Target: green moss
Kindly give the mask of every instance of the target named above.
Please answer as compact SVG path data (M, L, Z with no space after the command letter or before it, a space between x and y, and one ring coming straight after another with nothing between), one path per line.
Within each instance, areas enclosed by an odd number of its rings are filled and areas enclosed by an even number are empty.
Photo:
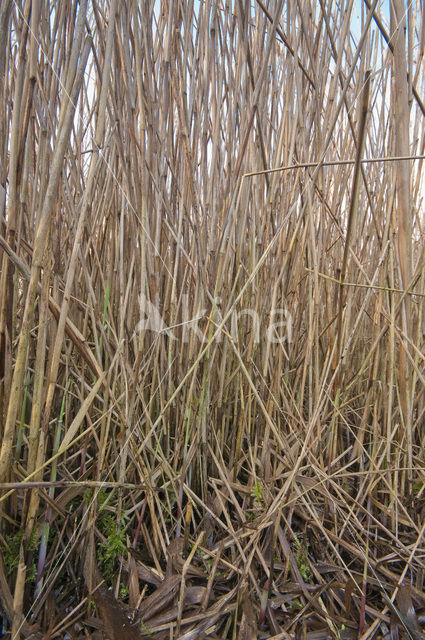
M293 539L295 549L294 553L297 566L304 581L308 583L312 575L311 572L308 556L308 543L302 543L294 534Z
M419 493L422 490L423 486L423 482L417 482L413 484L413 492L415 495Z
M261 484L259 480L258 480L252 488L250 494L253 499L254 497L254 502L258 503L259 505L263 505L263 500Z
M113 492L102 489L95 493L98 507L97 526L106 541L100 543L97 549L97 557L104 579L111 586L113 578L116 574L119 558L126 553L126 525L124 516L118 524L114 511L116 506L116 500ZM94 491L88 491L84 498L89 505L94 497Z
M5 541L6 544L1 546L3 554L6 571L8 577L16 571L19 563L19 559L21 543L24 535L23 531L19 531L13 534L6 536ZM35 561L28 566L27 565L26 582L34 582L36 575L36 565ZM27 551L33 552L34 559L35 558L38 545L35 532L33 532L31 536Z
M116 572L117 566L117 561L126 551L126 541L125 526L123 522L117 529L117 524L113 515L107 514L100 518L98 523L98 527L107 540L99 545L97 553L103 575L108 584L110 584Z
M128 597L129 593L129 592L128 588L122 585L121 584L119 595L122 600L124 600Z

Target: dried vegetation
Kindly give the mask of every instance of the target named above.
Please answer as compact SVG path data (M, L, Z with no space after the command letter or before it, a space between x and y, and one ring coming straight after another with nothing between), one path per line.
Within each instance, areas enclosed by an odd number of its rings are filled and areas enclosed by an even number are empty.
M346 639L379 636L423 638L425 423L423 195L425 14L423 3L388 3L310 0L204 1L3 0L0 4L0 245L0 431L0 594L6 638L123 638Z

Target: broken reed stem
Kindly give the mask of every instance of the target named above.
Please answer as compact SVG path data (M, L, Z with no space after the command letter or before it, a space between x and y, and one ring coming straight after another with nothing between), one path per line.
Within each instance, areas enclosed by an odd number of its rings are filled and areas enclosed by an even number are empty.
M338 291L337 341L336 359L336 363L339 364L341 355L343 334L344 283L346 275L349 251L352 233L355 222L355 218L358 207L358 198L360 182L360 175L361 159L363 152L365 141L367 120L369 105L371 71L369 68L365 74L365 78L363 87L362 98L357 139L356 160L354 166L354 171L351 196L350 199L350 207L348 212L347 225L342 263L340 271L340 279Z
M301 168L316 168L320 163L320 166L325 167L351 165L356 164L357 160L355 159L349 159L345 160L340 160L317 162L303 162L285 166L259 171L245 173L243 177L249 177L271 173L277 173L277 172L293 170ZM418 155L403 156L392 156L372 158L365 158L360 160L360 164L368 164L386 162L392 162L408 160L425 160L425 155Z

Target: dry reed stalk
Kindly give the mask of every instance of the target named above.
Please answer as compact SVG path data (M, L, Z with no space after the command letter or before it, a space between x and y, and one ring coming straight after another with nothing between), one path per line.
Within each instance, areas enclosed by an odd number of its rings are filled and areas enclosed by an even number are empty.
M49 612L62 619L65 606L76 613L52 625L58 634L80 616L84 595L77 577L82 574L91 591L98 563L114 593L108 601L125 618L125 605L114 599L130 587L132 603L146 597L144 580L152 580L149 604L180 583L178 601L159 606L151 628L158 638L261 634L279 637L339 635L342 625L392 631L387 598L409 568L416 608L422 591L423 415L423 186L424 121L422 101L424 12L396 1L390 37L377 1L366 4L356 24L357 4L300 1L238 2L105 2L92 3L2 3L0 10L0 76L4 77L0 130L0 240L2 249L0 303L1 544L7 567L0 566L0 595L13 631L29 636L27 621L18 632L21 612L46 633ZM42 573L39 584L24 581L11 559L19 541L29 579L35 556ZM168 545L183 536L189 557L165 572ZM368 120L359 122L365 72L371 68ZM127 546L144 550L126 574ZM93 611L78 619L89 635ZM401 28L406 10L408 29L406 41Z

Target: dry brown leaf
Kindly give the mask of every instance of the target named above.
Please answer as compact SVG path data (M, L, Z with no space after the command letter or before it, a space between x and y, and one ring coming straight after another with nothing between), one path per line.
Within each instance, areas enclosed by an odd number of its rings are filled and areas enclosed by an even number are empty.
M141 604L138 610L138 618L144 621L148 620L160 612L173 600L177 593L180 585L181 576L176 575L166 578L160 587L152 594L147 597Z
M412 599L410 587L407 585L402 585L399 590L396 599L397 604L402 615L406 620L409 624L411 628L415 630L419 630L419 626L415 609Z
M139 552L130 548L129 552L136 562L136 567L139 579L149 584L151 584L157 587L161 586L163 581L163 577L154 569L146 565L142 560Z
M202 603L207 592L207 588L202 586L187 586L185 594L185 605L190 606L194 606Z
M167 575L174 573L182 573L185 562L185 558L183 556L184 542L183 538L177 538L171 541L167 549ZM186 569L186 576L193 577L206 578L205 572L191 565Z
M256 640L258 631L256 618L255 611L253 604L249 596L245 595L243 599L242 606L242 617L238 636L238 640Z
M361 592L357 589L361 589L362 581L362 577L355 575L350 577L347 581L345 587L345 614L348 619L351 614L351 607L353 592L354 594L357 590L359 594Z
M137 624L130 620L124 607L113 595L110 591L101 586L98 590L92 593L106 632L111 640L142 640L143 636L139 630Z
M138 606L140 595L139 582L136 561L129 555L128 565L129 575L129 603L130 607L134 609Z

